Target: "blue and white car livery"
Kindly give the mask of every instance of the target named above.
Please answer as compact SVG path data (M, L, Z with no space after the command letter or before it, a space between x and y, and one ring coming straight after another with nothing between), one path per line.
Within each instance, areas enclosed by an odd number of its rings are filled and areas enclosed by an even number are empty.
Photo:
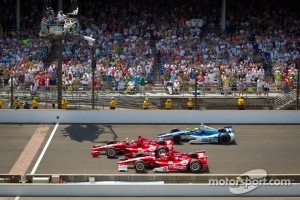
M181 144L182 141L189 141L190 144L195 144L212 143L227 144L234 143L235 141L235 130L231 127L233 126L226 126L223 128L218 128L218 129L205 125L202 123L199 128L195 128L194 130L185 129L187 130L172 129L170 133L166 133L158 134L158 138L161 139L172 139L175 145L176 144Z

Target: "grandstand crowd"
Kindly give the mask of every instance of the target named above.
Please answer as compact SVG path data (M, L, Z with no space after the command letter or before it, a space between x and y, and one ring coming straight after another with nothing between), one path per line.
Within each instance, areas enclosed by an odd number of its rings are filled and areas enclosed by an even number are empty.
M268 87L273 84L276 90L294 87L297 77L296 63L299 59L299 29L300 25L299 6L296 0L285 1L257 0L250 1L242 0L227 0L225 32L220 29L221 13L221 1L199 0L187 0L161 1L149 0L139 1L135 0L89 1L78 0L79 13L77 17L80 23L81 28L78 36L63 41L63 84L71 90L76 90L80 87L88 91L93 83L98 89L133 91L139 89L144 93L146 88L151 88L154 79L160 81L165 85L179 83L181 89L188 89L196 83L207 88L215 86L222 87L225 93L229 88L238 90L246 86L253 86L259 88ZM47 58L53 53L53 47L50 41L39 36L41 22L43 15L41 11L43 4L35 0L21 2L21 25L19 34L12 28L16 26L16 7L8 0L4 0L0 9L0 58L1 86L9 85L12 79L16 87L21 88L29 87L33 90L46 90L56 85L57 73L57 62L48 62ZM96 67L95 72L95 80L92 80L91 67L92 62L91 47L82 37L88 35L96 39L95 48ZM202 19L203 25L189 26L185 22L192 19ZM68 4L64 0L63 12L68 13ZM52 1L54 11L58 13L56 1Z

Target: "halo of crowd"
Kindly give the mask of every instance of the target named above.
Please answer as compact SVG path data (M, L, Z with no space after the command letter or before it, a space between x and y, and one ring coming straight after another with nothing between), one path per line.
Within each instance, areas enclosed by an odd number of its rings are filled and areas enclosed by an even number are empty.
M230 87L239 90L248 85L254 84L258 88L267 84L274 84L277 90L282 90L287 83L290 89L295 85L297 72L296 64L299 59L299 28L300 19L298 14L299 6L295 0L287 2L281 1L273 4L271 0L253 1L249 2L244 0L235 2L228 1L226 15L226 31L222 32L220 28L220 15L221 6L220 2L206 0L200 1L194 0L186 1L180 0L170 1L159 1L147 0L142 2L126 0L127 1L78 1L79 12L78 17L81 27L79 37L63 40L63 84L70 90L77 90L81 87L85 90L89 90L93 84L100 89L132 92L139 89L145 94L145 88L151 89L156 70L161 75L160 79L165 86L169 83L174 84L178 81L181 89L187 89L196 83L212 90L213 86L222 87L225 93ZM7 29L16 22L16 16L12 14L13 6L6 1L7 9L1 12L0 61L1 85L8 85L12 74L14 83L17 87L22 89L28 87L32 90L46 90L56 85L57 73L57 66L55 62L47 63L47 58L53 50L51 42L38 36L42 16L39 12L39 5L33 0L21 8L26 13L20 17L22 24L20 33ZM92 58L90 47L82 37L86 35L91 35L96 39L95 48L96 67L95 72L95 80L92 80L91 68ZM191 19L200 19L204 22L201 27L195 26L189 27L185 22Z

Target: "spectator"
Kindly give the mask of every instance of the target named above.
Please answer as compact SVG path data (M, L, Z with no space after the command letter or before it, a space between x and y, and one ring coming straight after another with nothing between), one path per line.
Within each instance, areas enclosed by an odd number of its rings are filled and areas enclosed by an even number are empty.
M62 10L60 10L57 15L57 18L59 22L64 22L67 17L68 16L64 14Z
M37 97L34 97L31 104L33 109L38 109L38 104Z
M243 96L245 88L245 85L242 79L241 77L238 83L238 87L239 97L242 95Z
M116 101L114 97L111 97L111 100L109 105L111 110L115 110L116 106Z
M236 92L237 94L237 79L235 75L232 75L231 78L230 82L231 84L231 88L232 94L233 96L237 96Z
M188 110L192 110L193 108L193 102L191 98L190 97L187 103L187 106Z
M22 102L21 101L18 97L15 97L14 103L15 109L20 109L21 107Z
M148 73L146 77L147 85L147 89L148 91L152 91L153 83L153 77L152 73Z
M176 79L173 85L173 90L175 94L179 94L181 85L180 86L180 82Z
M264 96L267 96L267 98L269 93L270 87L269 80L266 80L264 83L263 88L264 92Z
M256 91L257 96L261 96L261 95L263 91L263 87L264 83L262 79L259 77L257 80L257 93Z
M145 88L146 84L144 76L141 76L139 80L139 87L140 93L145 95Z
M245 108L245 104L244 97L242 96L238 98L238 103L237 101L238 106L239 111L240 110L244 110Z
M61 105L62 110L63 109L67 109L68 107L69 102L67 101L66 97L63 97Z
M225 75L223 79L223 86L224 96L228 96L229 88L230 84L230 80L229 75Z
M26 109L30 109L31 107L31 106L26 100L23 105L23 108Z
M167 110L171 110L172 108L172 103L171 99L167 99L165 103L165 109Z
M143 103L143 108L144 110L148 110L150 106L150 102L149 102L148 98L145 98L144 102Z

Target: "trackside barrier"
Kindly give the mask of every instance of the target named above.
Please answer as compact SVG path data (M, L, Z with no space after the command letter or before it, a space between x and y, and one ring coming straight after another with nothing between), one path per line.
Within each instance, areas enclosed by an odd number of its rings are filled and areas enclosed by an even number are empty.
M221 110L222 111L214 110L200 110L202 111L194 110L190 111L174 110L167 111L163 110L99 110L25 110L1 110L0 115L0 123L92 123L125 124L184 124L210 123L219 124L300 124L300 112L295 110L293 111L288 111L268 110L257 111Z
M23 177L19 175L14 175L0 174L0 180L2 180L2 183L37 183L36 180L44 180L53 184L58 183L74 183L91 182L92 178L94 180L92 182L98 182L103 181L110 182L108 181L116 182L120 181L125 182L162 182L170 184L171 183L186 184L184 183L203 184L208 183L210 179L228 179L233 180L240 176L240 174L193 174L193 177L189 174L129 174L87 174L83 175L79 174L32 174L28 174ZM268 174L267 179L280 180L291 180L291 183L300 183L300 174Z
M93 184L87 183L89 184L8 184L4 185L0 184L0 192L1 196L20 196L24 197L28 196L33 197L39 196L48 197L55 196L66 197L64 196L73 197L83 197L81 196L90 197L162 197L182 197L221 196L254 196L261 197L266 196L270 197L281 196L300 196L300 185L294 184L287 186L259 186L254 190L243 194L237 195L230 192L230 186L212 186L204 184L133 184Z

